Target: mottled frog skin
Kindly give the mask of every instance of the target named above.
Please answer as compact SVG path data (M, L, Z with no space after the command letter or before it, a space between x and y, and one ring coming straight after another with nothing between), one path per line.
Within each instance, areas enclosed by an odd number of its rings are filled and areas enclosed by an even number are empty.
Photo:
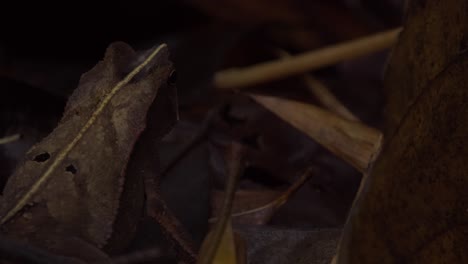
M31 148L8 181L3 191L0 207L1 231L3 235L26 242L59 255L74 257L85 261L106 260L107 256L100 249L104 249L109 252L115 252L125 247L135 232L138 221L143 211L144 200L144 175L137 173L138 165L132 155L142 155L137 147L146 145L137 141L143 133L151 133L153 141L145 144L152 144L153 149L157 149L157 142L163 134L167 133L177 119L177 108L175 90L170 77L174 70L169 58L167 46L163 44L154 49L139 55L126 44L119 42L110 45L103 60L87 73L83 74L78 87L70 97L61 120L53 132ZM153 122L150 132L147 128L147 118ZM159 121L153 118L165 116Z

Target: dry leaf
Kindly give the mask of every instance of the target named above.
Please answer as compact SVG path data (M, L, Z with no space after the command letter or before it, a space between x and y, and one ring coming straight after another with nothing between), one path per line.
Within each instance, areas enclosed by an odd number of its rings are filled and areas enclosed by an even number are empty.
M230 148L229 155L227 159L228 163L228 174L226 186L226 191L220 217L206 237L200 250L198 264L227 263L237 263L235 251L235 243L232 234L231 217L233 201L238 181L243 172L244 162L244 150L243 146L237 143L233 143Z
M389 133L394 134L388 140L371 173L361 185L361 190L351 211L340 246L337 263L466 263L468 259L466 252L467 238L466 218L468 199L466 195L468 163L467 141L468 129L466 103L468 99L466 76L468 72L468 56L466 52L460 53L466 46L465 35L468 16L466 15L467 5L466 1L408 1L406 25L399 42L392 54L386 74L386 84L389 97L387 111Z
M238 190L234 199L232 219L234 224L255 224L260 225L264 224L270 220L274 212L272 205L268 206L276 198L281 195L282 192L270 190ZM224 197L224 192L220 191L213 191L212 198L213 218L209 219L214 222L221 206L222 197Z
M241 190L237 191L234 199L232 221L236 224L247 224L262 225L269 222L274 213L285 203L286 203L293 194L309 179L312 174L309 168L286 190L282 192L267 190L260 190L256 191L252 190ZM223 196L219 191L216 196L213 197L212 201L215 218L209 220L215 220L221 206L220 201Z
M231 221L228 221L225 230L221 239L216 253L213 259L212 264L247 264L247 259L246 244L244 238L239 233L234 231L232 225ZM200 252L201 256L204 253L209 243L213 243L213 229L207 235L201 247Z
M466 79L468 72L468 54L464 52L453 59L465 44L466 24L468 7L466 1L409 1L407 26L391 59L387 74L387 90L394 93L389 102L390 128L395 133L389 139L370 174L362 184L360 193L353 206L340 245L337 263L468 263L467 236L468 198L466 191L468 184L467 174L468 168L468 107L468 85Z
M269 96L251 95L252 98L290 124L303 132L336 155L352 165L361 172L366 170L370 163L378 153L382 136L380 132L359 122L356 122L343 119L332 113L309 104Z
M224 233L217 251L212 263L215 264L237 264L236 249L234 238L231 221L229 221L225 229Z
M468 200L466 193L468 182L466 175L468 168L468 109L466 105L468 98L468 86L466 80L468 72L468 54L464 54L433 81L406 115L396 133L375 163L372 173L365 182L360 195L351 212L351 216L347 224L337 264L346 263L468 263L467 247L468 243L466 220L468 216L467 206Z
M222 237L220 241L219 240L219 245L215 255L211 263L216 264L237 264L236 247L231 221L230 220L227 224ZM200 255L204 254L205 250L209 243L217 243L213 239L213 231L210 231L206 237L203 243L200 251Z
M454 0L442 1L432 0L418 1L413 0L407 1L406 20L398 43L394 48L385 75L385 86L387 102L386 111L387 132L391 135L405 114L408 108L427 86L428 82L441 72L454 57L467 48L468 17L466 13L468 8L468 2L463 0Z

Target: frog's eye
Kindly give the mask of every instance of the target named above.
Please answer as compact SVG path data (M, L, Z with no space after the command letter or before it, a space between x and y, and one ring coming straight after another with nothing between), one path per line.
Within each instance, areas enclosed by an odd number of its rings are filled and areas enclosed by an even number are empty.
M174 69L170 74L168 79L167 81L169 85L175 85L177 80L177 73Z

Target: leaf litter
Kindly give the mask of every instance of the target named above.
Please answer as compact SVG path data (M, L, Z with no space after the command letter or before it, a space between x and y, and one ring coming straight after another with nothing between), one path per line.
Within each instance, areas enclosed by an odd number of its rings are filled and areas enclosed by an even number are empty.
M313 73L315 78L326 83L338 103L349 111L341 112L328 108L334 115L314 105L328 106L310 92L310 83L296 77L252 86L247 93L273 100L281 107L274 107L264 102L260 105L244 95L215 90L211 78L216 70L278 59L274 50L280 48L296 56L316 48L394 28L400 25L388 24L382 28L357 15L349 5L336 0L326 4L310 3L320 8L314 9L295 1L287 8L272 7L275 13L258 16L259 21L269 21L261 26L237 15L269 8L260 2L251 10L247 2L236 3L236 9L227 10L209 1L192 1L188 4L204 12L191 11L207 20L190 25L175 18L166 33L181 24L192 34L172 33L169 46L179 67L179 115L171 108L169 116L181 120L172 132L185 140L163 141L160 150L150 147L159 143L157 139L176 121L148 113L148 128L160 121L168 125L141 138L127 159L127 171L145 178L168 165L171 159L197 131L182 128L188 123L201 128L202 134L171 167L164 178L147 186L147 194L160 187L159 208L152 212L153 216L162 216L158 212L172 212L188 230L179 233L183 237L195 235L195 249L199 247L208 230L210 199L219 203L227 177L226 161L223 154L234 140L245 147L246 168L238 180L245 205L241 211L254 209L270 203L292 184L300 171L310 166L319 167L318 172L287 200L284 205L257 225L228 224L222 235L227 243L222 249L244 246L249 263L329 263L336 252L337 241L361 179L364 183L347 224L336 262L351 263L365 260L403 258L409 262L428 262L440 255L457 262L457 245L464 242L441 221L436 221L436 229L424 231L422 237L412 234L414 222L423 227L429 226L424 217L439 219L443 215L452 222L464 217L448 213L459 208L452 202L461 197L449 182L458 182L458 171L447 173L447 163L463 172L463 152L455 147L463 142L463 118L450 119L452 112L464 112L459 106L464 93L451 89L464 84L446 76L463 76L463 58L454 63L454 58L462 54L464 43L463 31L464 3L455 0L442 7L435 1L409 1L404 27L385 74L386 95L388 102L385 121L380 115L382 98L378 97L382 82L369 82L369 76L353 67L330 66ZM188 261L174 244L163 242L153 230L134 220L125 224L139 234L135 240L125 236L118 237L130 247L114 247L124 264L150 261L173 262L175 257ZM347 124L325 133L329 136L338 130L349 139L349 127L360 127L375 132L363 137L369 144L363 148L358 144L351 147L334 139L323 142L322 134L303 129L310 121L295 118L309 111L324 113L326 124ZM129 182L134 203L123 204L129 217L138 213L144 188L138 181ZM359 9L369 11L380 21L386 21L378 7L396 4L387 2L378 4L360 3ZM34 135L27 133L16 142L0 146L1 154L34 141ZM83 166L73 160L64 160L64 175L70 177L83 173ZM45 151L26 158L47 163L55 158L56 152ZM219 102L227 103L212 118L208 129L199 125ZM0 64L0 76L18 80L19 72L9 72L6 64ZM36 79L28 79L27 84L41 93L51 92L41 88ZM7 165L1 159L2 176L18 161L10 158ZM380 149L380 133L369 126L385 131L385 142L378 158L373 162ZM167 95L156 99L157 104L178 104ZM152 36L145 40L133 40L140 46L152 46L155 40ZM435 174L448 176L433 179L446 184L421 184ZM427 152L443 152L450 156L432 160ZM366 215L374 217L375 233L367 228ZM1 137L22 132L12 127L2 130ZM38 203L26 209L34 213L44 211ZM300 20L290 20L290 14L309 14ZM371 68L365 61L356 60L351 64ZM355 243L360 237L368 237L371 244ZM219 24L220 18L227 18L232 24ZM399 236L393 237L385 230L394 230ZM161 165L156 162L158 154L164 157ZM41 71L45 78L52 79L47 71ZM329 27L330 18L335 25L344 25L339 27ZM351 76L352 82L345 81L344 74ZM462 230L463 223L459 224L453 230ZM235 262L242 263L242 257L237 255ZM329 150L352 165L339 160ZM26 129L34 127L23 120ZM197 58L197 63L189 63L190 58ZM233 261L232 254L226 253L227 259ZM108 168L110 162L99 162ZM375 247L375 255L367 253ZM439 238L433 233L438 231L442 234ZM433 241L425 247L420 243ZM20 108L17 116L25 115ZM336 113L349 120L344 122ZM176 13L176 18L188 13ZM82 65L77 60L69 64ZM398 213L388 216L390 210ZM19 59L14 70L22 63ZM424 216L417 221L415 215ZM446 250L454 254L443 255ZM403 200L415 201L409 204ZM417 164L427 164L422 168ZM376 174L382 175L378 181Z

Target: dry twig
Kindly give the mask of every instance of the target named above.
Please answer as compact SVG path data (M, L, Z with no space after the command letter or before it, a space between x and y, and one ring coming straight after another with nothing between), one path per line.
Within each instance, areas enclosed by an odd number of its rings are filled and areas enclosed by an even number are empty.
M211 264L215 256L228 223L230 219L236 189L238 181L243 171L243 155L244 147L237 143L233 143L230 149L228 160L228 177L224 199L219 220L214 227L210 241L204 249L204 254L200 254L198 264Z
M314 77L310 74L303 74L302 78L308 90L324 107L333 112L348 120L355 121L359 121L359 119L331 93L327 87L320 81ZM278 56L284 59L290 58L291 56L289 53L281 49L277 49Z
M1 138L0 139L0 145L11 143L16 141L20 139L21 137L21 135L19 134L15 134L13 135L8 136Z
M265 210L271 210L271 215L280 207L286 203L293 194L297 192L300 188L312 175L312 169L308 168L293 184L278 197L272 201L262 206L249 210L232 214L231 217L239 217L252 214L255 214ZM209 219L210 223L218 220L217 216Z
M398 28L373 35L323 48L316 51L312 51L297 55L285 60L278 60L266 62L240 69L229 69L217 73L214 78L214 83L216 87L223 89L236 89L265 82L279 79L313 70L319 68L335 64L339 62L355 58L375 52L389 48L397 41L401 28Z

